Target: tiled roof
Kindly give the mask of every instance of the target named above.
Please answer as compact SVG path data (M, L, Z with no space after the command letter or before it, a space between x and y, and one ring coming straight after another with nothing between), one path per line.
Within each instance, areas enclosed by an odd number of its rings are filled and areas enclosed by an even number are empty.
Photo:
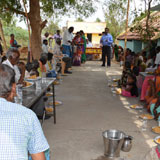
M154 12L150 15L156 18L153 23L149 24L153 27L159 30L159 32L155 32L154 34L156 35L153 37L152 36L152 40L154 40L160 38L160 12ZM141 37L139 33L135 32L136 31L131 32L129 28L127 34L127 39L130 40L141 40ZM125 32L121 33L117 38L119 40L124 40L125 38ZM146 18L142 19L140 22L144 28L145 26Z

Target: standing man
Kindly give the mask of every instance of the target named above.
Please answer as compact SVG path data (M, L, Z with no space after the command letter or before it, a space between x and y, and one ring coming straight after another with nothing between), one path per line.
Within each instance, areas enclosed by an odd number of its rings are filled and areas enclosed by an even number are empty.
M30 154L33 160L46 160L44 152L49 149L49 146L47 141L44 135L40 124L38 119L34 112L27 108L21 105L12 102L16 93L15 73L12 68L6 65L2 64L3 65L0 65L0 97L0 160L28 160L28 153Z
M111 46L113 42L113 39L111 34L109 34L109 28L105 28L105 34L101 37L100 44L102 44L102 61L103 61L102 65L104 68L106 60L106 55L107 57L107 67L110 67L111 65Z
M63 45L62 43L63 50L63 54L65 54L72 58L72 54L71 50L73 37L73 34L72 34L74 30L74 27L70 27L69 29L64 32L63 39Z
M56 39L60 38L58 39L62 40L62 38L60 34L60 30L58 30L57 29L56 34L54 34L52 38L55 40L56 43Z

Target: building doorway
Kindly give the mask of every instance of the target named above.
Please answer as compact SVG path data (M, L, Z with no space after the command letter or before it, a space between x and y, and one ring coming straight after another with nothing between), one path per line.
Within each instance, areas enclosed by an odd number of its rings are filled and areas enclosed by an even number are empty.
M87 37L90 42L92 42L92 34L87 34Z

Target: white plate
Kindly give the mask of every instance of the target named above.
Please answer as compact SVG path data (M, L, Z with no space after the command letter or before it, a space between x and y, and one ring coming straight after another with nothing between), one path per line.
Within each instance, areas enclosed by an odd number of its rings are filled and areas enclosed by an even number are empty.
M41 77L37 77L36 79L27 79L26 77L26 81L30 82L31 81L35 81L41 79Z
M156 136L158 137L155 137L154 142L159 145L160 145L160 143L157 142L157 139L160 139L160 136Z
M156 134L160 134L160 133L157 133L153 131L153 128L157 127L159 126L153 126L155 127L152 127L151 131Z
M32 87L34 84L35 83L31 82L27 81L30 83L32 84L30 85L25 87L21 87L24 89Z
M136 107L135 108L131 107L134 105L130 105L130 108L133 109L138 109L136 110L141 109L145 108L141 105L136 105Z

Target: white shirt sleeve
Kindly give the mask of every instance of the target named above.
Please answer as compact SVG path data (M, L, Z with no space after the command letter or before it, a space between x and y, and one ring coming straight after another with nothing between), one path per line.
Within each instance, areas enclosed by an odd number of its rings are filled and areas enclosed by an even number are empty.
M67 39L67 31L65 31L63 37L63 44L66 45L68 44Z
M48 53L48 46L43 44L42 47L42 49L44 53Z
M14 70L16 75L15 76L15 80L17 84L21 76L19 69L17 65L14 65Z
M160 64L160 54L159 52L156 56L155 64Z
M13 66L8 59L2 63L6 65L7 65L12 68L15 72L15 80L17 84L19 80L21 76L21 75L20 71L17 65L15 65Z

